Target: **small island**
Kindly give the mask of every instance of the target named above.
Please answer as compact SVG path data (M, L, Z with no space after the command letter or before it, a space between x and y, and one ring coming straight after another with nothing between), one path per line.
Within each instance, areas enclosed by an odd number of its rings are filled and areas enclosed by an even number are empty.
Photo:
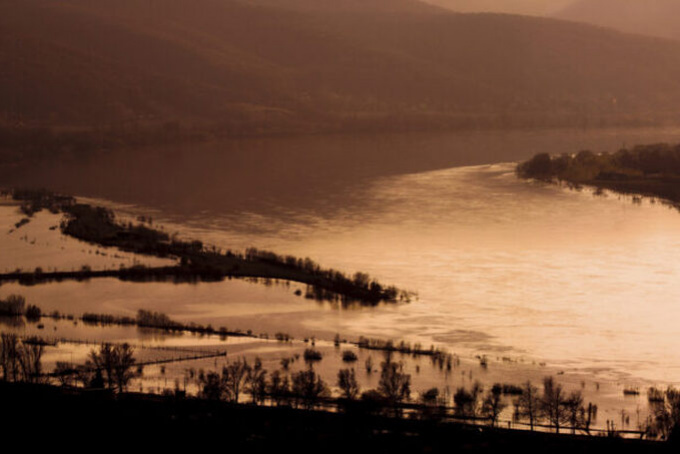
M546 153L537 154L531 159L518 165L517 174L521 178L553 182L558 181L565 182L574 187L585 185L595 187L600 192L605 189L624 194L631 194L638 198L642 196L659 198L673 205L680 205L680 145L660 144L634 146L632 149L622 149L614 153L596 153L586 150L573 154L562 154L554 157Z

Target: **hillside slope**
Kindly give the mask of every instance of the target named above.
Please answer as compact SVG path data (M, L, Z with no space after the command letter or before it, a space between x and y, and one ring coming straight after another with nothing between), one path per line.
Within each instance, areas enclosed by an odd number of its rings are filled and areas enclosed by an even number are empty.
M624 122L647 123L676 118L680 107L680 45L556 20L493 14L456 14L413 0L348 0L344 2L300 0L111 0L94 2L87 0L0 0L0 125L44 125L54 127L107 127L175 122L234 133L375 129L414 129L493 126L498 127L618 123Z

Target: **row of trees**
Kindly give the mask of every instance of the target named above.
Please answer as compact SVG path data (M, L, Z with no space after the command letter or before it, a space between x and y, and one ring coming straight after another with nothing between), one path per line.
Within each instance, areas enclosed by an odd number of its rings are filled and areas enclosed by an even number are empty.
M250 364L244 359L239 359L225 366L220 373L212 371L198 375L199 395L204 398L232 402L238 402L243 393L249 394L254 404L263 404L268 397L275 405L286 404L310 409L317 406L323 399L331 396L329 387L321 377L311 366L307 369L289 374L284 370L277 370L268 375L267 370L263 368L261 360L256 358L254 364ZM397 404L410 398L411 390L411 376L403 372L403 365L392 361L388 358L382 365L378 389L367 391L360 395L365 400L378 400L386 404ZM338 372L336 383L341 392L342 398L349 400L357 399L361 392L354 369L343 369Z
M628 174L632 173L648 175L658 174L675 175L680 175L680 145L659 144L638 145L630 149L622 149L614 153L595 153L589 150L584 150L574 154L562 154L558 156L552 156L546 153L539 153L528 161L519 165L518 170L521 175L529 177L549 177L553 176L571 179L580 176L585 179L590 179L603 172L617 172L623 174Z
M239 359L223 368L221 373L213 372L199 375L200 397L238 403L243 393L249 394L254 404L262 404L269 398L273 404L291 404L296 407L312 409L330 395L330 390L321 377L311 368L290 374L278 370L269 375L258 358L252 366L244 359ZM588 433L597 416L597 406L591 403L585 404L580 391L568 393L551 377L545 377L542 394L531 382L526 382L514 403L514 419L527 421L532 431L539 424L546 423L559 433L561 428L568 427L574 432L582 430ZM377 389L361 392L354 369L341 369L337 375L337 385L342 399L368 401L399 412L399 405L411 399L411 377L404 372L402 363L394 362L388 357L381 365L381 374ZM485 393L482 385L477 381L470 389L459 387L453 398L455 414L460 417L487 419L492 427L497 424L501 414L508 406L504 396L504 387L496 383ZM421 403L426 406L444 406L438 389L434 388L421 395Z
M258 357L251 365L243 357L225 366L220 373L212 371L198 374L199 396L206 399L240 402L243 394L249 394L254 404L263 405L267 399L277 405L292 405L296 408L313 409L332 395L328 386L312 367L289 374L286 370L276 370L269 375ZM591 403L585 404L580 390L568 393L551 377L544 377L542 392L528 380L518 391L514 404L513 418L517 421L527 421L532 431L537 425L546 423L559 434L561 428L569 427L574 434L578 429L588 433L597 416L597 406ZM91 350L85 365L75 367L58 361L55 374L65 384L75 384L79 381L84 387L126 391L130 383L140 373L135 368L134 348L127 343L117 344L104 343L96 349ZM359 400L379 405L400 414L401 404L411 399L411 376L405 373L402 362L394 362L389 354L381 365L381 373L377 389L361 392L354 369L342 369L338 372L336 384L340 391L341 399L347 401ZM21 339L15 334L3 333L0 337L0 367L2 381L38 383L45 382L41 364L45 344L38 339ZM485 418L493 427L498 423L500 415L508 406L504 396L506 390L501 384L495 384L485 393L482 385L476 381L469 390L463 387L458 388L453 398L455 415L466 418ZM647 435L652 438L669 439L680 432L680 390L670 387L663 393L663 398L649 403L653 413L647 424ZM445 407L446 402L441 398L436 387L421 394L422 411L438 406Z
M558 433L562 427L569 426L573 431L580 430L588 432L597 415L597 406L590 403L586 406L580 391L575 391L567 394L560 384L556 383L552 377L546 377L543 382L543 392L539 393L539 389L528 381L524 384L518 397L514 402L514 419L518 421L527 421L532 431L536 425L546 422ZM501 413L508 405L503 399L503 387L499 384L495 384L484 396L482 386L477 381L469 391L464 388L459 388L454 396L455 411L458 416L467 417L480 417L487 418L491 425L495 425Z
M279 371L274 371L268 379L267 371L258 357L251 366L244 358L240 358L224 367L220 373L214 371L199 374L198 379L200 397L213 400L223 400L229 402L238 403L243 393L250 394L253 404L263 404L268 397L277 405L286 402L290 402L295 406L310 409L315 407L321 398L330 396L329 388L317 373L311 368L288 375Z
M25 316L29 320L38 320L41 316L41 309L34 305L26 305L26 299L22 296L13 294L4 299L0 299L0 315L15 317Z
M559 433L561 427L569 426L573 432L580 429L588 432L597 415L597 406L590 403L586 406L580 391L575 391L568 394L563 390L562 386L556 383L552 377L546 377L543 382L543 392L539 393L539 389L528 381L524 384L513 403L514 407L513 418L517 421L527 421L532 432L538 424L546 422ZM479 417L488 419L492 426L497 423L500 415L508 405L503 399L504 387L499 384L494 384L488 392L484 395L482 385L477 381L469 390L460 387L454 396L455 411L458 416L465 417Z

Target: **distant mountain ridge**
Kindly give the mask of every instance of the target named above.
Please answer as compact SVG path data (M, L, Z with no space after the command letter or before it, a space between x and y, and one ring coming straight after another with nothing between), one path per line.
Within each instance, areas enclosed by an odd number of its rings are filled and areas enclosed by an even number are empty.
M444 129L484 127L519 127L648 123L678 119L680 110L680 45L556 20L496 14L457 14L413 0L253 0L59 0L0 0L0 125L41 125L73 128L176 123L234 133Z
M580 0L556 13L553 17L582 22L617 29L625 32L641 34L671 39L680 40L680 1L676 0Z
M577 0L420 0L427 3L449 9L453 11L466 13L471 12L491 12L513 14L542 16L551 15Z

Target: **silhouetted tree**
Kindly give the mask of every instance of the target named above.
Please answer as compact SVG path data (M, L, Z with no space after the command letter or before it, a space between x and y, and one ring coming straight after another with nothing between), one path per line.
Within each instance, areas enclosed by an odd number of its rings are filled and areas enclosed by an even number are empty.
M381 364L381 374L378 386L378 391L383 395L387 402L393 404L400 403L410 398L411 376L403 372L403 364L390 361L386 361Z
M434 387L422 393L420 397L421 403L425 405L437 405L440 393L438 388Z
M2 333L0 340L0 363L3 373L2 377L4 381L17 381L19 377L20 368L18 359L20 346L18 337L14 334L6 333Z
M247 385L247 392L251 395L253 403L258 404L264 403L267 393L267 382L266 378L267 372L262 365L261 358L256 358L253 366L248 369L246 381Z
M0 367L2 370L2 380L7 381L41 382L43 378L41 374L42 372L41 360L44 349L44 344L39 340L32 342L27 340L23 341L15 334L7 333L2 333L0 340Z
M54 373L57 379L62 386L73 386L75 382L77 376L76 371L72 364L65 362L61 361L57 361L55 366Z
M98 350L92 350L89 355L89 359L86 364L86 368L98 371L106 380L106 386L110 389L117 389L119 393L125 391L129 383L136 375L134 368L135 361L134 354L134 348L127 343L117 344L103 343Z
M291 392L290 383L288 376L276 369L270 376L270 379L267 387L267 391L273 401L278 405L280 405L289 399Z
M552 377L544 377L544 388L541 400L541 410L549 422L555 429L556 433L559 433L559 430L562 425L568 422L568 413L564 404L565 398L563 391L562 386L556 383Z
M537 387L533 386L530 381L527 381L522 389L522 392L515 404L516 408L515 416L519 419L525 419L529 421L530 428L533 432L535 423L541 419L541 401L539 397Z
M311 409L315 407L319 399L329 394L328 387L318 374L312 369L308 369L293 374L291 378L292 384L292 394L295 396L297 405L302 405L304 408Z
M647 430L650 437L671 441L675 444L679 441L680 433L680 390L670 387L664 393L663 400L650 401L650 406L653 413L653 418Z
M485 397L482 403L482 415L488 418L491 426L495 426L501 413L507 405L503 402L502 393L502 386L499 384L494 384Z
M306 348L303 354L304 361L308 363L313 363L322 360L323 356L321 352L315 349L311 348Z
M206 374L200 375L198 379L199 389L199 397L210 400L222 400L224 393L222 378L217 372L211 371Z
M337 385L341 389L343 398L351 400L356 399L360 392L360 389L356 378L354 369L341 369L338 373Z
M477 380L473 385L470 391L468 391L463 387L458 388L454 396L455 414L464 417L477 417L479 410L479 400L484 388Z
M42 370L41 365L41 360L44 349L43 345L39 343L34 343L28 344L24 342L20 346L18 360L23 381L35 383L41 381L41 374Z
M20 295L16 295L12 294L5 299L0 301L0 314L12 316L19 316L25 314L25 308L26 302L25 297Z
M241 393L245 384L246 379L250 370L250 367L244 358L241 358L236 361L223 368L222 373L222 378L224 389L224 394L227 401L234 402L238 402Z

